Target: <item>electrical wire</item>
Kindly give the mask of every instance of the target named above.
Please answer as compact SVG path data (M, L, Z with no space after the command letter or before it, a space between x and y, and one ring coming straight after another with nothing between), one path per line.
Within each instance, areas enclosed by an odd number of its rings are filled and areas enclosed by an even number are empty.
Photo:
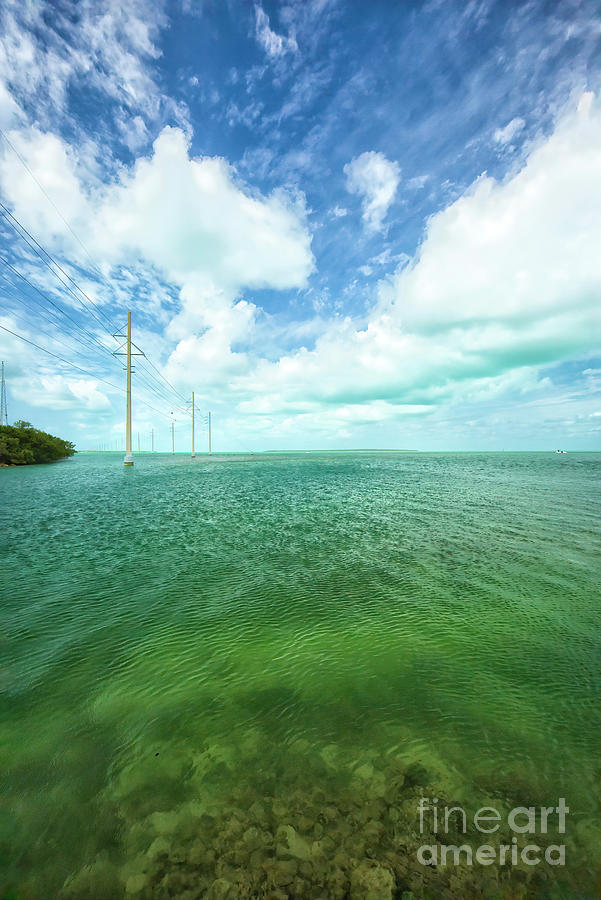
M55 271L50 262L61 272L90 304L103 316L112 328L112 332L93 311L89 310L98 323L113 337L117 330L113 323L99 308L89 296L72 277L7 208L4 204L0 201L0 213L9 225L27 244L59 281L80 304L85 308L85 304ZM148 363L181 401L186 402L184 397L160 371L146 355ZM66 224L69 225L53 203L52 204ZM95 266L107 286L111 286ZM70 229L76 238L75 233Z
M102 274L93 259L89 251L63 215L57 206L33 173L26 162L10 140L5 132L0 128L0 136L2 137L21 163L60 218L66 226L72 235L82 248L88 257L98 275L102 278Z
M65 281L61 278L53 267L53 264L80 293L93 309L88 310L95 319L108 333L111 337L117 331L106 315L102 314L113 330L110 330L98 315L92 310L98 308L94 302L72 277L37 240L8 209L0 200L0 214L17 235L21 237L54 275L58 280L85 309L86 304Z
M101 349L112 355L112 351L100 342L96 336L79 323L62 307L58 304L46 293L34 284L0 254L0 261L24 282L38 294L42 297L64 316ZM32 298L36 302L43 308L41 303Z
M0 328L6 332L16 337L39 350L59 360L65 364L123 393L127 393L125 389L106 380L88 371L66 359L41 346L18 333L0 324ZM144 400L140 399L140 402L159 414L168 418L170 418L169 414L153 406Z
M0 213L17 234L23 239L62 284L85 308L85 304L63 280L52 267L48 260L60 271L85 299L108 323L113 330L108 332L113 337L116 333L115 327L109 318L94 302L75 280L40 243L10 211L5 205L0 202ZM107 286L112 289L112 285L108 281L94 261L89 251L55 203L40 183L23 158L14 146L4 131L0 128L0 134L73 236L85 252L92 265L94 271ZM180 401L187 404L187 400L163 374L145 354L143 355L147 363L169 388ZM107 327L90 308L89 311L100 325L108 331ZM101 347L109 352L108 348L104 348L96 339L92 338ZM68 317L67 312L56 306ZM154 390L155 395L161 397L160 393ZM13 269L20 277L25 277ZM146 386L151 387L146 378ZM148 372L148 377L153 378L152 374ZM163 393L163 400L168 399ZM10 265L6 260L5 264Z
M102 349L112 355L110 349L101 344L90 332L83 328L57 304L42 291L34 285L4 258L1 255L0 258L12 271L26 282L31 287L48 300L53 306L59 310L77 326L83 331ZM69 286L57 274L36 249L18 230L13 223L7 220L15 232L20 235L23 239L50 270L64 287L68 290L70 294L86 308L81 300ZM53 258L30 234L12 214L8 211L4 205L0 201L0 208L4 210L14 221L32 240L78 288L82 294L87 297L87 295L77 284L74 280L70 278ZM148 358L144 355L146 360L168 385L178 398L186 401L183 397L160 372ZM113 337L116 332L110 332L98 317L92 313L97 322ZM172 403L171 398L164 394L160 394L155 389L154 393L165 401ZM154 378L150 372L148 372L149 377ZM0 210L0 215L4 215L5 220L6 216ZM160 385L157 379L153 379ZM149 386L147 378L146 385Z

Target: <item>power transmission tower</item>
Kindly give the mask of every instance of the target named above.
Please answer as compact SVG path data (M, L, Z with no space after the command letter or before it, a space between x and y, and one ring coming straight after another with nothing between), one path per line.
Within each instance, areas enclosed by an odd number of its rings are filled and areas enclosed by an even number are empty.
M128 311L126 334L118 333L112 336L116 338L125 338L125 344L121 344L118 350L114 351L113 355L118 356L126 355L126 447L124 461L124 465L130 466L134 464L132 452L132 443L131 414L132 410L131 393L131 381L132 367L131 360L132 356L146 356L134 343L133 345L136 352L132 352L131 329L131 312ZM123 346L127 349L123 352Z
M210 456L212 452L211 443L211 413L209 410L208 415L208 444L209 454Z
M7 403L6 386L4 372L4 363L2 360L1 367L1 379L0 402L0 425L8 425Z
M172 417L171 424L171 434L172 450L172 454L174 454L174 420Z

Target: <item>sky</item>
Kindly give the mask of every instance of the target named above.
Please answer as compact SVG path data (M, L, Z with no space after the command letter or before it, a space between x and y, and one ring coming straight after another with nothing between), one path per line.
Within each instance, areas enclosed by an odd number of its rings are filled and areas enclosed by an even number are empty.
M195 391L197 450L204 450L210 409L214 450L397 448L420 450L590 450L599 448L601 182L600 17L596 0L426 0L289 0L255 3L245 0L97 0L38 2L2 0L0 14L0 357L5 363L9 422L21 419L73 441L79 449L122 448L125 417L125 378L120 335L131 310L133 341L141 351L133 373L134 447L170 450L172 420L177 451L190 449L190 394Z

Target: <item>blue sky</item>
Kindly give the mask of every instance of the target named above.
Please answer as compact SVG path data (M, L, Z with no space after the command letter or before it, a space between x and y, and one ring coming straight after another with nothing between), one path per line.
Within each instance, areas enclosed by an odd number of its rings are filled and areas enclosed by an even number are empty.
M597 449L599 429L600 139L598 8L594 2L343 2L339 0L138 2L2 3L0 56L0 184L0 326L0 353L7 371L9 414L75 440L78 447L120 446L124 425L123 378L111 334L132 310L134 339L147 354L134 376L134 433L143 446L170 447L170 414L174 414L177 449L189 448L190 421L183 402L195 390L202 447L206 412L212 410L216 449L375 447L426 449ZM64 271L52 271L17 232L16 219Z

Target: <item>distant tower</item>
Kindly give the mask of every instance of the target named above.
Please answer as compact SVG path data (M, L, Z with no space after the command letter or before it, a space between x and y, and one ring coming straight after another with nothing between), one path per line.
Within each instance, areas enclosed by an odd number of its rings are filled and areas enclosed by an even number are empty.
M6 388L4 372L4 363L2 360L1 367L1 379L0 402L0 425L8 425L7 403Z

